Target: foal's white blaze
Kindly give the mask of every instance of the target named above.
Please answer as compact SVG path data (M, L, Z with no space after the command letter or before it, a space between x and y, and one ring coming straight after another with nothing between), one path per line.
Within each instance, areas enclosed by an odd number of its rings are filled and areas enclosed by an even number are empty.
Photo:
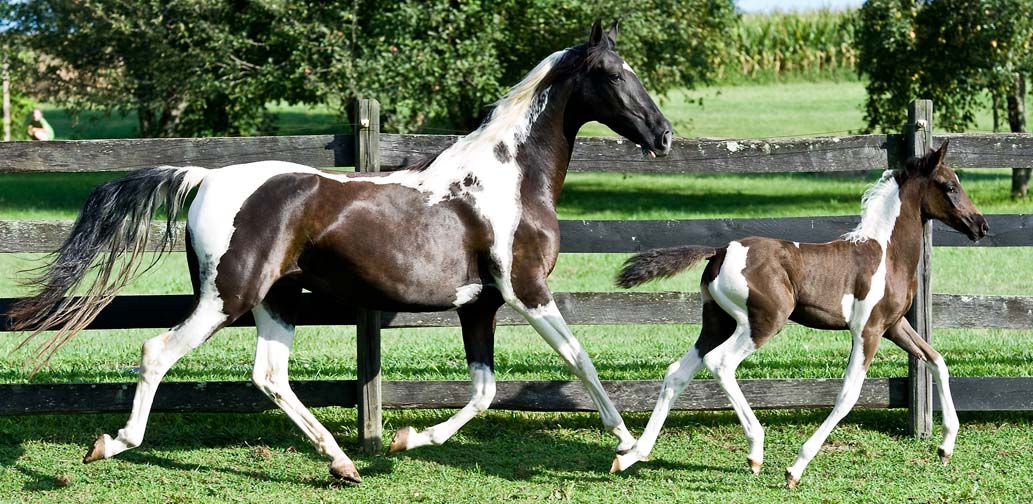
M456 289L456 298L453 303L457 308L477 299L482 289L482 284L467 284Z

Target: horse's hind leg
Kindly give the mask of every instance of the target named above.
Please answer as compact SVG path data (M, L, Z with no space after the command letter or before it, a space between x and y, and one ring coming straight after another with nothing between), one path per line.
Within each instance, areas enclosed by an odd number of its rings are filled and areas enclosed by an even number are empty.
M735 321L709 298L708 288L705 284L700 287L704 301L702 313L702 326L699 337L693 347L682 358L668 366L656 404L645 429L632 449L615 457L610 472L623 471L635 463L647 459L652 450L674 402L697 374L703 363L703 356L709 351L719 345L731 335L735 327Z
M125 427L119 431L115 439L106 434L97 439L82 461L88 463L107 458L139 445L143 439L148 418L157 386L172 365L185 355L208 339L228 318L220 309L221 304L209 299L201 299L193 311L183 322L166 332L145 342L143 346L138 382L135 392L131 414Z
M495 289L487 289L477 302L460 308L458 314L461 322L465 349L471 380L472 390L470 402L446 421L419 432L411 427L405 427L398 430L390 446L388 454L394 453L427 445L440 445L450 438L464 425L479 414L487 410L495 396L494 352L495 313L502 304L501 297Z
M277 404L304 433L321 454L330 459L330 472L335 477L357 483L362 481L352 461L339 446L331 434L300 401L290 387L288 375L288 363L291 345L294 337L293 314L300 288L289 287L281 289L274 287L259 306L252 309L258 333L255 362L252 379L257 388Z
M949 386L949 374L947 366L942 356L920 337L907 320L902 318L886 332L885 337L893 342L910 354L923 361L930 371L937 385L943 418L943 442L937 451L942 463L947 464L952 456L956 438L960 425Z

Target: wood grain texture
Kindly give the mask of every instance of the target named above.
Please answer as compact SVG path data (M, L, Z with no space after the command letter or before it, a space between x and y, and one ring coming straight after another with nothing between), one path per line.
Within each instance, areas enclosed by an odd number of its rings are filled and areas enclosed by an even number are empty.
M689 244L719 246L749 236L764 236L802 242L822 242L835 239L854 228L860 220L858 216L829 216L823 217L709 219L673 220L560 220L561 240L561 253L631 253L653 248ZM990 234L978 243L971 242L965 235L937 222L935 226L934 241L936 246L967 247L1010 247L1033 246L1033 214L1017 215L986 215L990 228ZM0 253L48 253L58 249L69 234L72 221L20 221L0 220ZM150 250L156 250L164 226L156 221L152 225ZM183 251L183 227L180 223L174 251Z
M567 322L573 325L676 324L695 324L700 322L701 306L698 293L678 292L577 292L555 294L556 301ZM933 323L936 328L979 328L1028 329L1033 327L1033 297L1009 296L981 296L946 294L934 294L933 299L934 314ZM127 295L117 297L88 328L92 330L138 328L162 329L173 326L190 312L191 295ZM357 319L356 310L337 304L332 300L306 292L303 299L298 326L355 325ZM381 327L386 328L460 327L455 311L414 313L381 312ZM524 325L526 320L505 306L498 313L498 325ZM247 327L255 325L249 313L233 323L234 327ZM0 313L5 313L16 298L0 298ZM5 331L9 322L0 315L0 332Z
M857 135L859 136L770 139L676 138L669 157L650 160L645 159L636 145L622 138L602 137L578 137L569 167L572 172L704 173L711 172L760 173L791 172L823 172L886 169L892 158L899 155L900 136L895 135ZM404 168L444 149L460 137L447 135L382 135L382 164L385 170Z
M1033 167L1033 134L1027 133L962 133L948 134L935 133L932 140L932 147L936 148L945 140L950 139L947 160L948 165L957 168L985 168L989 167L1012 168L1026 168Z
M236 164L267 160L289 161L316 167L354 166L353 140L352 135L328 135L257 137L173 138L56 141L46 142L5 142L0 145L0 172L88 172L127 171L163 165L192 165L215 168Z

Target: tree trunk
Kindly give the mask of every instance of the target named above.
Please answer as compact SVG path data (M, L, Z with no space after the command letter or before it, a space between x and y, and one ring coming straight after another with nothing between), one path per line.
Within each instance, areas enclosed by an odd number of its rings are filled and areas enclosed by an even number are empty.
M1025 81L1025 76L1017 73L1014 87L1007 98L1008 118L1010 128L1013 133L1022 133L1026 132L1025 101L1026 90ZM1013 198L1025 198L1028 194L1032 168L1013 168L1011 193Z

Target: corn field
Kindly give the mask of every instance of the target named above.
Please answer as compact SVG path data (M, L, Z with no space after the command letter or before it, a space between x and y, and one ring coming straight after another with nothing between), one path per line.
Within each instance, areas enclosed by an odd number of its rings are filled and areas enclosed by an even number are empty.
M719 81L729 81L765 79L799 75L810 77L825 77L853 74L856 66L857 53L853 45L853 11L819 10L803 13L744 14L735 27L727 52L716 64Z

